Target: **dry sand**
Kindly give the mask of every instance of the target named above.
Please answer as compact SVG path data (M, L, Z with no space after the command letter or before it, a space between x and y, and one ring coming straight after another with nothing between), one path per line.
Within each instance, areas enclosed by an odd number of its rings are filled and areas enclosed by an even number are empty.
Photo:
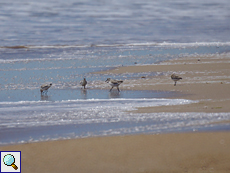
M106 172L116 173L123 172L138 173L142 172L147 173L170 172L215 172L219 173L230 172L230 132L209 132L205 133L187 133L171 134L149 135L139 135L104 137L45 142L8 146L0 147L0 150L10 150L22 151L22 173L53 172L82 172L86 173L91 172ZM227 57L204 57L194 58L190 57L161 63L156 65L126 67L122 67L101 73L121 73L144 72L157 72L158 76L144 76L145 78L126 80L120 89L134 89L161 90L174 91L180 93L176 98L183 98L197 101L197 103L177 106L166 106L147 108L140 108L135 112L230 112L230 59ZM170 76L174 72L184 78L178 82L177 86L173 86ZM128 85L132 83L136 84L131 87Z
M12 146L0 147L0 150L18 150L22 151L22 173L28 173L52 172L59 173L67 172L90 173L142 173L159 173L163 172L167 173L194 172L215 172L219 173L230 172L230 136L229 132L218 132L214 133L199 133L177 134L145 135L122 136L90 138L69 140L44 142L27 144Z

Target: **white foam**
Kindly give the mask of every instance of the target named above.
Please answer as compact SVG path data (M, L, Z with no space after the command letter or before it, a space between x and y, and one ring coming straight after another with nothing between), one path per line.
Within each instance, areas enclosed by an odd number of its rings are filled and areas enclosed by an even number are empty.
M122 135L126 134L149 133L161 133L165 132L186 131L194 131L215 129L218 130L229 130L229 125L228 121L230 118L230 113L210 113L196 112L174 113L167 112L157 113L137 113L139 114L131 113L118 113L115 111L119 116L113 117L114 113L112 108L111 112L113 115L104 113L89 117L88 113L79 117L77 121L70 122L66 119L62 119L62 123L56 123L55 125L61 125L81 124L81 126L74 126L76 130L71 129L71 126L65 126L65 128L70 127L69 133L59 134L51 134L45 134L41 133L39 137L28 137L27 139L19 138L18 141L13 140L5 142L6 141L0 141L0 145L19 143L36 142L42 141L55 140L87 137L98 136ZM25 127L36 126L41 126L45 125L38 122L26 122L30 124L30 126L25 126ZM53 125L52 121L46 119L47 123L46 126ZM98 128L99 126L94 125L100 122L100 126L104 126L108 128ZM87 128L89 123L95 127L92 129ZM84 129L84 123L87 126ZM119 126L120 122L123 125ZM76 131L81 129L81 132ZM111 124L117 124L114 126ZM108 123L110 125L105 125ZM58 127L56 129L58 132ZM0 128L2 128L1 124Z
M107 122L128 121L136 117L130 116L124 112L127 111L133 110L137 107L147 107L167 105L186 104L193 102L193 101L181 99L90 99L88 100L67 100L51 102L31 101L9 102L1 102L0 111L2 115L7 115L7 117L3 116L0 117L1 124L0 127L18 127L41 126L54 125L67 124L71 124L75 123L79 124ZM16 117L17 117L17 121L11 121Z
M181 47L181 48L185 47L189 47L206 46L230 46L230 42L194 42L186 43L180 42L182 43L168 42L142 42L138 43L134 43L110 44L103 44L85 45L51 45L31 46L29 45L25 46L21 46L22 48L20 49L60 49L75 48L79 48L96 47L115 47L138 46L160 46L177 47ZM0 49L14 49L14 47L0 47Z

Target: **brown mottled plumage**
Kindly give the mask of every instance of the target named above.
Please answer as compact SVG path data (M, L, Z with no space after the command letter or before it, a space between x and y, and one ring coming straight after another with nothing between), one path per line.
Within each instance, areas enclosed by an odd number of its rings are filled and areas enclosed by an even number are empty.
M172 73L171 78L175 83L174 86L176 86L176 82L182 79L182 77L180 77L174 74L173 75Z
M84 88L85 90L85 86L87 85L87 82L85 78L84 77L83 81L80 82L80 83Z

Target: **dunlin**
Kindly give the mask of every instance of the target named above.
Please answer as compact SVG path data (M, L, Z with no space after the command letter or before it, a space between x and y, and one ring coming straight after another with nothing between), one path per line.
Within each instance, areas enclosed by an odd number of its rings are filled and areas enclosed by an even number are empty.
M174 74L173 75L172 73L171 78L175 83L174 86L176 86L176 82L182 79L182 77L180 77Z
M80 83L84 88L85 90L85 86L87 85L87 82L85 78L84 77L83 81L80 82Z
M47 93L49 88L52 86L52 83L48 84L45 84L41 85L40 91L42 93L40 94Z
M124 82L121 80L117 81L119 80L114 80L110 78L106 78L108 79L104 82L110 83L109 84L113 87L110 89L110 92L113 88L114 87L117 87L117 89L120 93L119 86L120 84Z

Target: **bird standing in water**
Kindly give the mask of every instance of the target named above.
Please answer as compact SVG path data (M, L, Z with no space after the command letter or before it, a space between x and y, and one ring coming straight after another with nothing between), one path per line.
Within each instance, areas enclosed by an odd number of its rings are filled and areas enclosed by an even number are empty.
M85 90L85 86L87 85L87 82L85 78L84 77L83 81L80 82L80 83L84 88Z
M47 95L48 90L52 85L52 83L48 84L45 84L41 85L40 91L42 96L43 93L46 93Z
M110 78L106 78L108 79L104 82L110 83L109 84L113 87L110 89L110 92L113 88L114 87L117 87L117 89L120 93L119 86L120 84L124 82L121 80L117 81L119 80L114 80Z

